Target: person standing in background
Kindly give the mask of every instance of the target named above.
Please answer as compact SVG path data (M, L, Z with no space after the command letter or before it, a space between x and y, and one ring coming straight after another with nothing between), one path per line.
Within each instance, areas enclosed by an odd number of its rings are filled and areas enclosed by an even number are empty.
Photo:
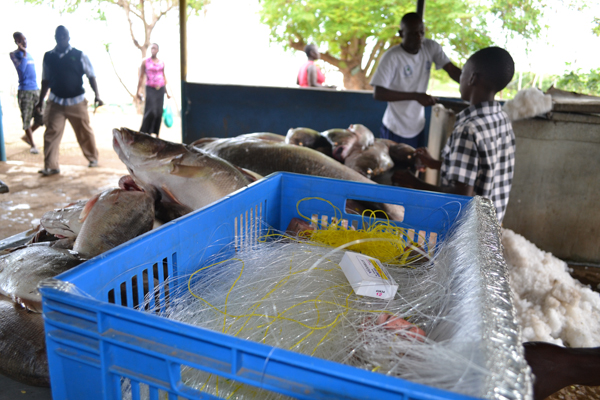
M315 65L314 61L320 59L320 53L316 45L310 44L305 47L305 52L308 58L308 61L302 65L299 71L297 79L297 84L301 87L315 87L334 88L332 87L322 85L325 81L325 77L322 71Z
M432 40L424 38L425 27L421 17L416 13L408 13L402 17L400 27L399 34L402 39L402 44L392 47L384 54L370 83L374 88L374 100L389 102L383 117L381 129L381 138L407 144L415 148L426 146L423 130L425 125L424 106L433 106L436 102L435 98L425 93L428 85L432 63L435 63L437 69L443 68L454 81L459 82L461 73L461 69L455 66L448 58L439 44Z
M167 80L164 72L165 66L164 62L157 58L159 47L155 42L150 46L151 56L142 62L139 78L137 91L137 95L140 100L143 100L142 88L144 77L146 77L146 99L143 119L140 131L149 134L155 134L158 138L162 119L165 93L169 99L170 96L166 89Z
M56 28L55 32L56 48L44 54L42 77L42 85L40 98L36 107L41 111L43 104L43 100L49 89L50 92L44 113L44 121L46 125L46 130L44 134L44 168L38 172L45 176L59 174L59 150L65 126L65 121L69 120L84 155L89 162L88 167L98 167L98 152L93 131L91 127L83 85L83 75L86 75L95 94L95 106L99 107L104 104L100 98L94 71L89 59L83 52L70 46L70 40L69 31L62 25Z
M495 207L498 220L502 222L508 202L514 173L516 141L511 122L499 103L495 99L496 94L507 86L514 76L514 62L511 55L504 49L497 47L489 47L478 51L469 58L464 66L460 80L460 91L462 99L472 104L457 115L453 131L442 152L440 160L434 159L424 147L416 150L415 158L426 167L440 170L441 186L431 185L419 179L407 171L399 170L394 173L392 180L396 185L410 188L470 196L478 195L490 199Z
M30 153L35 154L39 153L33 138L33 132L43 125L43 114L35 107L39 100L39 90L37 83L35 67L33 58L27 51L27 38L20 32L15 32L13 35L14 40L18 47L16 50L10 53L10 57L17 71L19 80L18 92L17 96L22 118L25 135L20 138L30 146ZM33 125L30 123L33 117Z

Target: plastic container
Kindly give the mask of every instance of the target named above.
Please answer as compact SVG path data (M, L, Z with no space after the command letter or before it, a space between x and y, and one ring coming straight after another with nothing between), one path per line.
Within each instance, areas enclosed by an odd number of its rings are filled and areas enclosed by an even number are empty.
M74 285L78 290L61 290L50 287L41 288L46 329L46 337L53 399L121 399L121 384L124 378L132 381L131 398L138 399L140 390L149 390L151 399L217 399L183 385L180 378L181 365L188 366L300 399L465 399L470 397L253 342L173 321L134 309L144 296L143 280L162 283L166 278L191 273L207 258L220 250L219 244L234 241L239 246L255 243L263 226L255 223L257 218L278 229L285 230L292 218L298 217L297 202L307 197L324 197L343 211L346 199L364 200L400 204L405 207L405 218L401 225L432 241L442 240L469 199L465 197L444 195L378 185L356 183L279 172L213 204L148 233L97 257L58 277L62 281ZM306 201L299 204L301 213L321 219L333 216L331 206L321 201ZM360 227L361 217L343 214L350 224ZM164 305L166 294L163 290L154 300Z

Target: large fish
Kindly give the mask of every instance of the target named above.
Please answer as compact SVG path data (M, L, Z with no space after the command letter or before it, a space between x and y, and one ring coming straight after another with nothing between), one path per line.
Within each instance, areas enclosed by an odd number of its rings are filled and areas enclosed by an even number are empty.
M348 167L314 150L304 147L272 142L234 138L216 140L209 143L202 143L200 149L228 161L237 166L251 170L261 175L265 176L274 172L290 172L372 184L374 182ZM391 205L377 205L387 212L391 219L402 221L404 214L404 207Z
M389 145L389 154L393 161L397 164L403 167L407 168L415 166L415 162L417 161L415 150L412 146L402 143L394 143Z
M195 147L215 156L223 159L239 167L246 168L264 176L274 172L289 172L369 183L374 183L355 171L324 155L310 148L279 143L241 138L228 138L205 143Z
M39 283L44 279L53 277L78 265L84 261L75 251L53 247L47 243L34 244L16 249L8 254L0 256L0 294L10 298L15 302L34 312L41 313L41 296L37 288Z
M365 149L371 146L375 143L375 138L373 133L365 126L361 124L353 124L347 129L357 135L357 143L364 149Z
M94 196L86 204L81 214L80 219L83 223L79 234L73 246L73 250L88 259L96 256L115 247L152 229L154 221L154 197L147 192L118 189L111 189Z
M403 143L399 143L386 139L377 139L376 142L383 143L388 147L389 155L395 165L390 169L378 175L373 176L372 179L379 184L391 185L395 185L392 179L395 172L399 170L408 170L414 174L418 171L423 171L424 167L421 163L418 157L415 156L415 148L409 145Z
M285 143L300 146L311 148L331 157L332 155L332 147L329 141L317 131L309 128L300 127L298 128L291 128L289 129L285 138Z
M390 157L387 145L377 139L375 143L364 150L360 151L352 151L345 161L344 164L360 173L364 176L368 178L379 175L393 167L394 163Z
M42 217L40 221L41 226L49 233L60 238L76 238L81 228L82 222L78 219L88 200L81 200L62 208L46 212Z
M0 374L25 384L29 385L49 387L50 383L44 332L44 323L42 314L32 313L4 297L0 296ZM2 392L0 387L0 399Z
M359 138L358 135L351 131L346 129L331 129L321 133L321 135L329 141L332 147L332 157L338 161L343 163L346 158L349 154L351 150L357 142Z
M267 132L258 132L256 133L251 133L239 135L238 137L244 137L254 139L267 140L269 141L284 142L286 138L285 136L273 133Z
M243 172L226 161L204 152L190 150L184 145L169 142L123 128L113 130L113 146L120 158L127 167L134 181L146 191L152 194L163 208L177 209L179 216L205 206L245 186L253 180ZM264 143L273 143L275 142L249 139Z

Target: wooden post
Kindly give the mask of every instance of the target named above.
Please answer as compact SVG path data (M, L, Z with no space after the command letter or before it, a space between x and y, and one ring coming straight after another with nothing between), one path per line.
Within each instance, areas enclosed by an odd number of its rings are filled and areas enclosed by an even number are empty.
M423 18L425 10L425 0L417 0L417 15L418 13L420 17Z
M184 141L186 136L186 123L185 118L187 111L186 91L187 71L187 0L179 0L179 13L180 35L180 54L181 96L181 129L182 141Z

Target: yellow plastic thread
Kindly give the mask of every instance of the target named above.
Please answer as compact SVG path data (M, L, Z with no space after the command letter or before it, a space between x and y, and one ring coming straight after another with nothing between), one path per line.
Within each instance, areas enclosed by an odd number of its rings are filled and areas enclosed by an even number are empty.
M342 227L342 211L328 200L317 197L308 197L298 201L296 207L299 216L310 222L314 221L301 213L299 207L300 203L310 200L317 200L326 202L332 207L334 216L329 225L325 228L318 222L316 229L300 232L299 236L304 237L310 240L330 247L337 248L351 242L362 239L381 239L381 241L371 241L352 245L347 249L379 259L382 263L404 266L421 257L420 255L409 257L412 251L411 247L418 247L418 243L408 238L406 229L393 225L386 214L386 220L376 220L376 214L385 212L379 211L365 210L362 215L362 228L357 230L346 229Z

